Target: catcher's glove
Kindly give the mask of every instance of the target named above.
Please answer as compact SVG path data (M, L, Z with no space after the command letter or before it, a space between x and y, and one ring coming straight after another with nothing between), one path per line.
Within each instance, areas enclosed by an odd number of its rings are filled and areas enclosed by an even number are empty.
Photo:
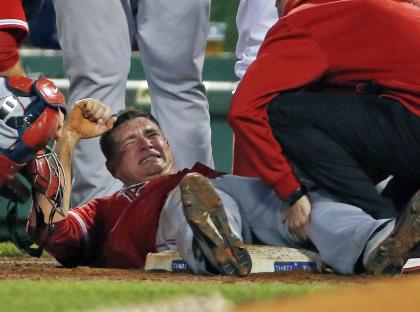
M29 160L33 159L38 151L44 149L54 137L59 126L60 122L60 111L64 113L66 112L64 95L57 89L53 82L41 76L37 81L26 77L9 77L0 79L0 187L12 180L14 176Z

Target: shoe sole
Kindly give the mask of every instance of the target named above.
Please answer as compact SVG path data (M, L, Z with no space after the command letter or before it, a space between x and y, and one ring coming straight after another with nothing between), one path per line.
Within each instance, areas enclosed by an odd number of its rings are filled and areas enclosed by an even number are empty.
M224 209L222 201L214 189L205 177L196 173L192 173L185 176L180 184L184 214L188 222L191 227L197 242L200 248L211 264L215 265L221 274L232 276L246 276L251 272L252 262L250 256L245 246L241 240L232 233Z
M367 271L375 275L390 273L400 273L402 267L405 263L411 251L419 245L420 241L420 190L414 196L404 214L399 220L399 224L395 226L395 228L388 238L383 241L372 254L371 258L368 260Z

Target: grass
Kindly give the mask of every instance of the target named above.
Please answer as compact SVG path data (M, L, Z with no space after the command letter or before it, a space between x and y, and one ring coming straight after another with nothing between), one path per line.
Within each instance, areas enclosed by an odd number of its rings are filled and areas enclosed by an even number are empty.
M21 250L12 243L10 242L0 242L0 258L3 257L30 257L30 256L21 251ZM51 258L52 256L48 254L48 253L44 251L42 255L42 257ZM37 245L33 245L34 248Z
M182 296L220 294L226 299L234 303L246 303L257 300L300 295L329 288L325 285L288 285L276 283L230 284L190 284L150 282L90 281L67 282L59 281L21 281L0 281L0 311L17 311L45 312L52 311L75 311L88 310L94 308L130 305L142 302L160 301L168 298Z
M11 242L0 242L0 258L3 257L31 257L23 252ZM48 253L44 251L42 255L42 257L51 258L52 256L48 254ZM38 247L35 245L33 245L33 247Z
M181 296L210 295L219 294L229 301L238 304L248 303L253 301L301 295L316 291L320 291L332 288L328 284L302 284L296 285L277 283L243 283L239 284L201 283L181 283L134 281L127 282L119 281L56 281L0 280L0 311L15 312L25 311L38 312L61 311L80 311L103 307L118 307L140 303L158 301ZM28 257L11 243L0 243L0 257ZM47 253L45 257L51 257Z
M13 244L9 242L3 242L1 243L0 244L0 257L30 257L21 251Z

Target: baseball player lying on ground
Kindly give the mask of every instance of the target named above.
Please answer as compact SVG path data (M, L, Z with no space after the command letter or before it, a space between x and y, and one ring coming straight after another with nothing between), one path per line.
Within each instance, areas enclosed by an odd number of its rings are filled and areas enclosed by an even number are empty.
M409 256L410 251L420 242L420 192L416 193L400 218L376 220L357 207L337 202L335 198L301 175L307 185L313 205L310 222L307 229L308 242L303 235L292 235L283 219L289 207L258 179L220 174L198 163L192 168L176 172L173 155L169 144L154 118L133 109L124 111L112 117L107 106L93 99L85 99L77 102L66 120L56 149L64 171L66 185L62 205L63 214L50 214L54 208L47 194L56 193L55 189L37 193L28 224L28 231L37 242L66 266L83 265L120 268L143 268L147 253L177 248L195 274L223 274L235 276L245 276L250 272L252 264L245 244L254 243L253 238L268 245L298 247L312 245L319 252L324 262L340 274L353 274L364 272L379 274L399 271ZM101 135L101 147L106 157L108 170L125 184L125 188L111 196L95 199L80 207L69 209L69 198L71 194L71 159L75 147L81 139L95 137ZM50 188L57 188L57 175L53 172L48 178ZM48 172L42 164L37 164L45 178Z

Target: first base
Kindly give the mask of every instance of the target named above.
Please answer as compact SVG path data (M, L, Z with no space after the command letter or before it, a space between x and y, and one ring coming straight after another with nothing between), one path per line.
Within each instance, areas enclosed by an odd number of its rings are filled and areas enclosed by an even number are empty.
M294 271L298 270L302 271L321 272L322 263L319 254L310 251L292 248L254 245L248 245L247 248L252 259L252 268L251 273L275 272L288 271ZM172 250L158 253L149 253L146 260L145 269L146 271L155 270L175 272L189 271L188 265L181 257L178 251Z

